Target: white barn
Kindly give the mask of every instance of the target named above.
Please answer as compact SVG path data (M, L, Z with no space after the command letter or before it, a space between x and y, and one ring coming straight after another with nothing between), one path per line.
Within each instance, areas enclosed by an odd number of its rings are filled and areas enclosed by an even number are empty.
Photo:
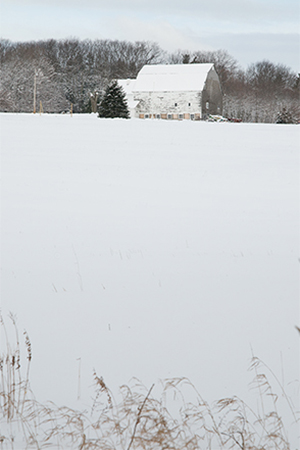
M219 78L214 68L213 64L182 64L178 65L145 65L141 70L135 80L119 80L119 84L123 87L127 95L128 102L131 113L131 117L146 118L179 119L191 119L198 120L204 118L210 114L222 115L222 93Z

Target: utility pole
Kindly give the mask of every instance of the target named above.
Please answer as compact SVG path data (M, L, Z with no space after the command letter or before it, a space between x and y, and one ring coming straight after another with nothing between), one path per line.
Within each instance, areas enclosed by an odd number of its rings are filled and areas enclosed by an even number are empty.
M33 100L33 112L35 115L36 111L36 80L37 74L35 69L34 76L34 85Z

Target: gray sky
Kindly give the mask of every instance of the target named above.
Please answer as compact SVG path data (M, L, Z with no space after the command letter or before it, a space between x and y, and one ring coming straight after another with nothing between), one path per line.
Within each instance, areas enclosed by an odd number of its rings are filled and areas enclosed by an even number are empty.
M133 41L138 40L149 40L157 42L162 48L169 51L181 50L209 50L226 49L243 67L266 58L275 63L283 63L296 71L300 71L299 54L299 0L293 0L183 0L38 0L0 0L1 10L1 37L15 41L22 41L55 38L77 37L81 39L116 39Z

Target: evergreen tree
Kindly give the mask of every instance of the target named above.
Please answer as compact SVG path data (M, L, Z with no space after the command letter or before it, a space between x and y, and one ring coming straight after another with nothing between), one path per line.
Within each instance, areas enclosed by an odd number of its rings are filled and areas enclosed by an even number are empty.
M99 106L99 117L110 118L129 118L130 116L128 107L125 93L122 87L118 85L117 81L114 81L107 87Z
M292 113L284 107L283 107L281 111L278 114L276 121L277 124L292 124L296 123L295 119L293 117Z

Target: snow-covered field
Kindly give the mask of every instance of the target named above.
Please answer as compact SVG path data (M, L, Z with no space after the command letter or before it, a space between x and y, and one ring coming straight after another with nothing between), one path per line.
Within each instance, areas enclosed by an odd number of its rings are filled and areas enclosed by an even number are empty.
M294 326L299 324L299 126L99 119L92 115L77 116L1 114L1 310L5 319L10 310L17 315L20 333L25 327L32 341L33 352L31 386L38 400L78 407L90 403L93 367L112 390L136 376L147 386L161 378L186 376L209 402L236 394L248 401L254 395L248 385L254 374L247 371L252 352L272 368L297 408L299 391L299 336ZM81 358L80 401L77 402L79 358ZM273 378L273 387L280 393Z

